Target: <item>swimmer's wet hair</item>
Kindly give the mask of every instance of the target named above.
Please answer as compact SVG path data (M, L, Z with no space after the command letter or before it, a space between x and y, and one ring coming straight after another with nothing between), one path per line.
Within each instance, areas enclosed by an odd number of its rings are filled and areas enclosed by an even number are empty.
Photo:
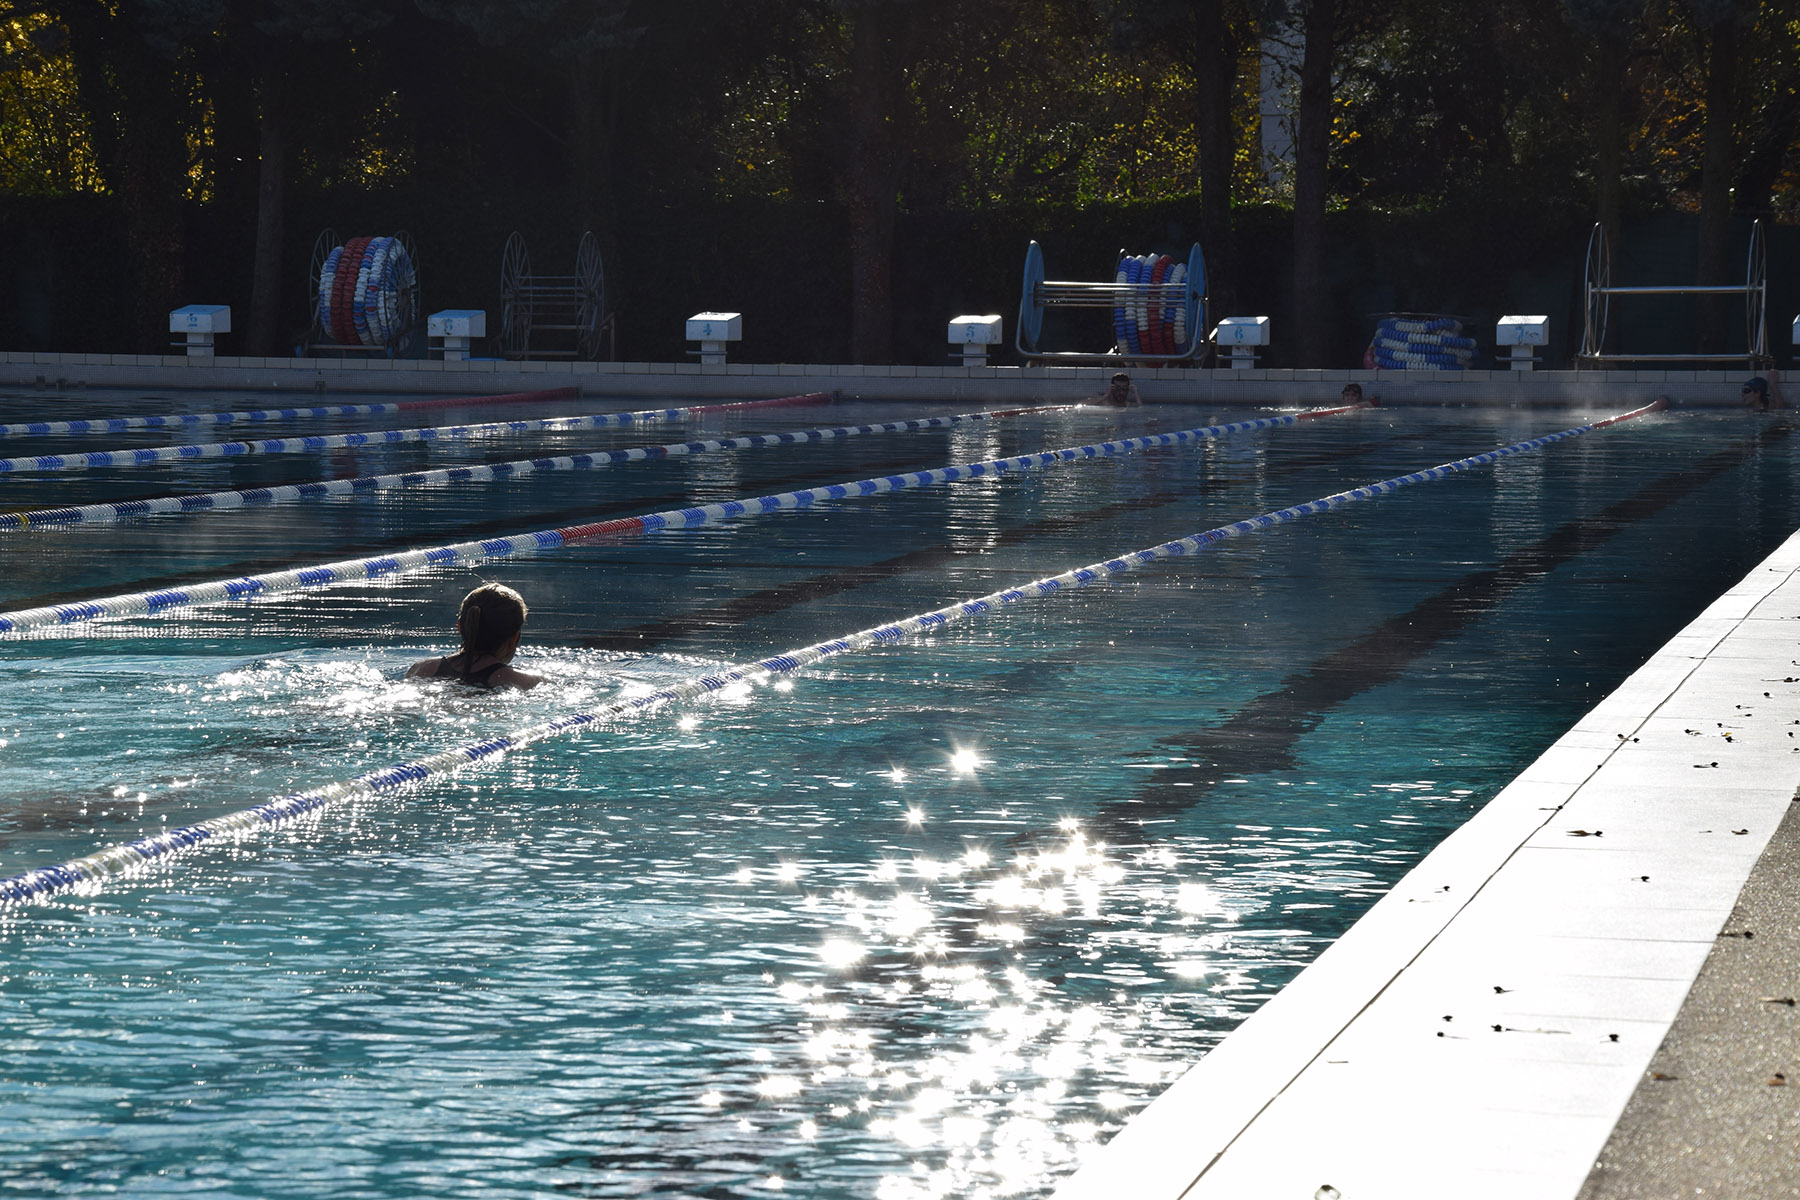
M528 610L523 597L515 590L504 585L489 583L472 590L463 600L459 611L458 628L462 638L464 651L476 655L493 653L522 630Z
M1360 399L1363 395L1363 389L1360 384L1352 382L1345 385L1341 392L1348 393L1353 393Z

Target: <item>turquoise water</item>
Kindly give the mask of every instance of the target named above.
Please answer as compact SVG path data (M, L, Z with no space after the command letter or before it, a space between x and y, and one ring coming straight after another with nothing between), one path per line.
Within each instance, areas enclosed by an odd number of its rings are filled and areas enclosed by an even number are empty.
M239 843L199 850L136 879L0 914L0 1185L20 1194L381 1197L593 1195L881 1197L1039 1195L1316 954L1406 870L1692 615L1800 523L1787 426L1741 415L1676 413L1647 419L1212 549L1200 557L815 668L785 682L665 709ZM1588 413L1404 409L1319 422L1195 450L1163 451L355 587L0 644L0 876L626 695L1588 419ZM980 427L276 509L0 537L0 609L69 599L966 461L1259 413L1163 408L1062 414ZM455 602L478 575L517 585L535 604L522 665L556 681L527 695L474 695L398 681L410 660L444 651ZM0 483L0 508L33 507L305 478L302 459ZM638 432L428 450L361 451L336 474L672 439ZM850 406L731 417L736 432L891 418L891 409Z

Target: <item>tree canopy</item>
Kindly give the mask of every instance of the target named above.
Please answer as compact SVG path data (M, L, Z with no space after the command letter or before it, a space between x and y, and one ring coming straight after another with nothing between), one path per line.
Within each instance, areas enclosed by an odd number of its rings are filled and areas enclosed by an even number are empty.
M0 209L50 226L85 204L117 205L120 269L110 274L138 346L159 344L162 314L184 301L198 251L189 233L230 244L231 265L207 276L255 297L252 340L278 348L301 320L299 271L313 232L287 214L444 208L473 230L512 224L568 236L593 227L608 255L647 263L638 239L666 227L666 215L811 230L830 247L751 247L759 261L821 272L813 287L844 325L820 336L819 353L880 362L895 356L893 298L913 267L894 247L903 230L1021 222L1030 211L1076 214L1186 203L1225 295L1255 285L1242 247L1287 220L1296 272L1326 254L1319 221L1525 210L1617 225L1625 214L1701 213L1703 273L1735 213L1800 224L1800 0L1504 0L1464 7L1400 0L594 0L0 0ZM661 280L645 269L610 274L626 305L697 266L678 264ZM1271 141L1297 148L1270 160Z

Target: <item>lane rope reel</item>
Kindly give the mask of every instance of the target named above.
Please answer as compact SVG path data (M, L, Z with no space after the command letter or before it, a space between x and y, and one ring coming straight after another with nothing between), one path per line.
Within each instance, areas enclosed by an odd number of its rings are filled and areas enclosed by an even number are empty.
M1474 339L1462 336L1462 322L1450 317L1415 315L1396 315L1383 318L1378 323L1371 349L1374 366L1385 369L1429 369L1466 370L1472 366L1476 348Z
M1026 358L1105 363L1187 361L1205 349L1206 307L1204 257L1197 242L1184 263L1169 254L1119 254L1111 277L1103 282L1047 281L1041 247L1033 240L1027 250L1015 344ZM1042 349L1044 314L1048 307L1104 308L1111 311L1113 347L1103 352L1053 351Z
M333 231L325 230L315 243L309 302L317 344L341 349L384 350L392 353L413 326L420 312L416 248L404 232L389 236L359 236L340 242Z
M1191 327L1188 298L1175 290L1185 286L1192 269L1191 264L1176 262L1169 254L1129 256L1121 252L1114 284L1132 291L1114 307L1114 327L1120 354L1178 356L1191 353L1187 331Z

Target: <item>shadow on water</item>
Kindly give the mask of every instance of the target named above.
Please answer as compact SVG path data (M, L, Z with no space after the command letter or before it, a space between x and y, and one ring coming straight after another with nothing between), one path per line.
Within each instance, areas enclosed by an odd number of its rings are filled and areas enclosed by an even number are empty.
M910 551L879 561L794 580L676 616L596 635L580 643L587 649L643 650L675 640L769 616L804 603L812 603L909 573L932 570L987 551L942 544ZM1050 517L1000 531L990 549L1020 546L1070 530L1221 493L1241 485L1294 475L1349 461L1407 438L1403 436L1344 449L1295 456L1253 477L1221 478L1201 481L1198 487L1161 491L1103 505L1081 513Z
M1129 798L1102 803L1092 818L1097 836L1143 841L1145 822L1169 818L1199 804L1224 777L1291 770L1295 745L1350 698L1398 679L1422 656L1487 614L1517 589L1590 552L1637 523L1654 516L1744 462L1754 454L1791 436L1793 426L1784 422L1647 484L1633 495L1593 514L1569 521L1536 542L1507 556L1496 567L1471 573L1284 680L1279 687L1242 706L1223 724L1159 739L1157 747L1195 760L1188 764L1159 771Z

